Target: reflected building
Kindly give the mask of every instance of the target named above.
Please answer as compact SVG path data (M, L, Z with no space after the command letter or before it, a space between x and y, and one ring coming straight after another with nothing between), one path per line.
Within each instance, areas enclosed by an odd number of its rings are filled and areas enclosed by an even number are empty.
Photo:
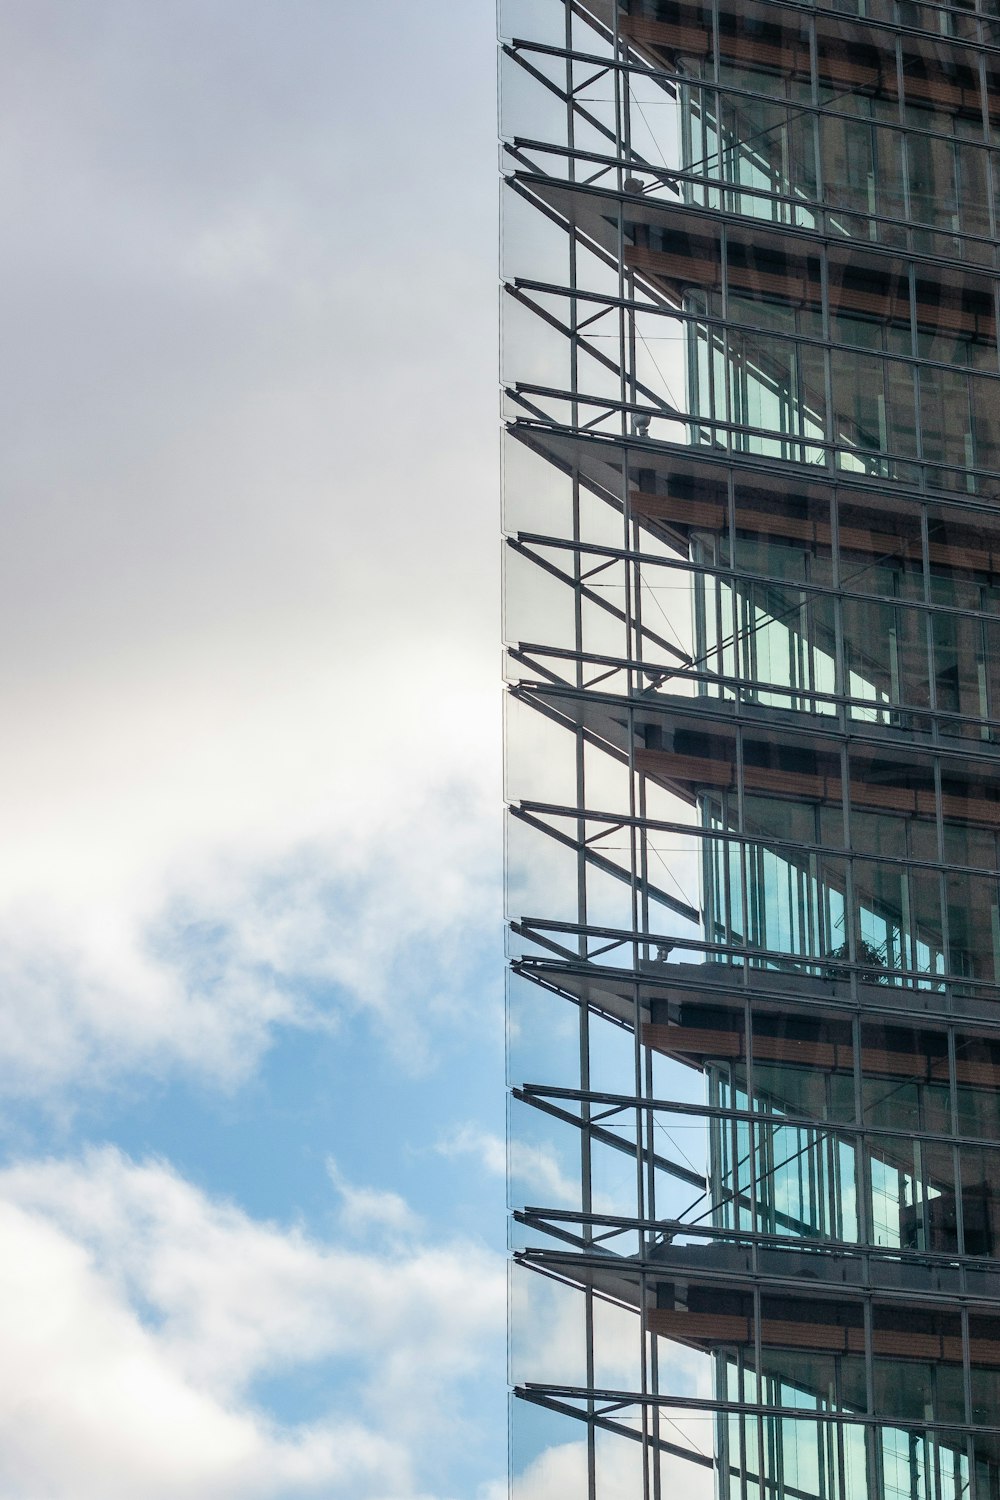
M901 1L501 0L504 327L510 1122L512 1467L515 1500L1000 1500L1000 372L996 332L1000 179L1000 0L940 5Z

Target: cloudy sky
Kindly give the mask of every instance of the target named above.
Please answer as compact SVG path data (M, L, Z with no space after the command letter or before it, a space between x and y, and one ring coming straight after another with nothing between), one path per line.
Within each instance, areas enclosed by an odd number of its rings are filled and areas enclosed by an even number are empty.
M3 442L0 446L0 1343L0 1500L298 1500L494 1500L505 1491L502 1020L500 976L494 22L491 0L0 0L0 328Z

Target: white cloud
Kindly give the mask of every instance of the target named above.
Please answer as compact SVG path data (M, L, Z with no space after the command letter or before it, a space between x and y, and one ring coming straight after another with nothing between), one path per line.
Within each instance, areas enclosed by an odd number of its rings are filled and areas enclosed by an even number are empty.
M483 1008L462 1002L498 902L494 353L495 283L491 16L476 6L331 7L322 0L174 0L167 6L91 0L10 0L0 61L0 181L11 229L0 246L6 296L0 571L0 827L0 1088L58 1102L81 1087L185 1069L227 1086L247 1076L279 1026L328 1027L362 1012L399 1057L420 1066L432 1025L484 1025ZM259 1222L203 1195L164 1166L100 1153L80 1163L38 1162L0 1173L1 1272L18 1294L0 1298L0 1494L31 1500L318 1495L417 1500L425 1445L463 1433L458 1391L503 1325L502 1266L475 1246L415 1242L374 1256ZM258 1409L254 1385L309 1364L345 1373L351 1400L314 1423L282 1426ZM407 1207L359 1184L346 1186L343 1225L400 1227ZM412 87L436 68L447 89Z
M474 1156L483 1169L492 1175L503 1176L507 1173L509 1151L509 1173L518 1193L533 1191L540 1195L540 1201L548 1206L579 1203L579 1186L565 1171L552 1147L514 1139L507 1146L501 1136L482 1130L470 1122L457 1127L434 1147L440 1154L451 1157Z
M499 1135L484 1130L472 1123L467 1122L457 1127L435 1145L435 1151L447 1157L470 1155L476 1158L483 1169L492 1175L504 1176L506 1172L506 1147L504 1139Z
M73 0L11 0L0 59L0 181L13 232L0 244L0 272L7 287L3 545L0 549L0 709L0 1083L36 1092L137 1069L185 1066L229 1082L246 1074L277 1025L321 1025L331 997L382 1017L401 1054L418 1058L425 1015L453 1004L463 980L456 949L496 922L499 802L493 368L495 304L490 17L445 5L343 14L313 0L225 0L148 6L93 0L85 25ZM412 79L460 46L471 68L448 71L450 109L413 98ZM369 161L393 160L392 192ZM374 73L355 61L374 46L381 60ZM441 219L460 179L462 211ZM418 991L387 1023L401 987Z
M505 1326L503 1258L469 1244L419 1244L381 1258L312 1239L299 1231L252 1220L236 1207L208 1198L161 1163L138 1164L106 1149L77 1160L24 1163L0 1174L0 1334L6 1354L0 1376L0 1493L73 1500L259 1497L271 1500L309 1494L395 1500L424 1493L417 1474L438 1441L475 1418L461 1406L461 1383L489 1361ZM334 1361L348 1395L338 1406L336 1376L331 1377L331 1410L325 1418L299 1427L278 1425L253 1404L254 1381L316 1361Z
M588 1489L587 1447L585 1441L577 1441L546 1448L520 1473L516 1475L512 1489L512 1500L549 1500L553 1496L585 1495Z
M499 827L492 785L467 771L473 741L481 767L492 765L493 709L428 678L425 661L424 685L464 727L430 731L399 766L395 743L341 735L336 724L311 737L307 711L289 709L288 731L258 745L242 771L240 740L251 729L239 722L192 750L188 768L165 729L158 789L149 785L150 759L136 753L104 787L64 748L65 764L39 772L32 806L10 817L0 864L0 1075L7 1093L59 1088L69 1081L107 1082L125 1069L189 1068L229 1084L252 1068L277 1025L328 1026L347 1013L368 1012L399 1057L416 1066L426 1056L427 1026L437 1020L470 1025L464 987L499 925ZM112 744L123 725L111 716L99 733ZM410 688L398 692L398 703L415 707L421 695ZM358 720L374 717L359 696ZM309 757L290 743L297 736L311 748ZM4 761L15 753L0 746L0 787ZM281 765L298 758L291 780Z
M354 1235L364 1235L383 1230L395 1236L404 1235L412 1236L421 1230L421 1221L402 1196L394 1192L357 1184L347 1179L333 1158L327 1158L327 1172L341 1200L340 1221L345 1230Z
M555 1496L585 1495L588 1490L588 1457L586 1441L573 1441L545 1448L528 1467L515 1477L512 1489L512 1500L549 1500ZM642 1492L641 1450L638 1444L624 1438L619 1440L612 1461L603 1465L600 1488L601 1500L634 1500L635 1495Z
M551 1500L555 1497L585 1495L588 1487L587 1447L583 1440L565 1442L545 1448L514 1477L511 1500ZM603 1500L632 1500L643 1491L641 1446L636 1440L600 1433L598 1437L598 1492ZM685 1500L714 1500L715 1484L712 1469L665 1452L661 1455L660 1472L664 1494L681 1496ZM487 1491L486 1500L501 1500L507 1491L497 1486L493 1492Z

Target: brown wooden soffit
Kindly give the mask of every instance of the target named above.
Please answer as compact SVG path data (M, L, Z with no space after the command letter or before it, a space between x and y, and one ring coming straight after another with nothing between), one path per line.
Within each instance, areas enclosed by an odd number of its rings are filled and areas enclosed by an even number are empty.
M808 40L790 33L772 40L748 35L736 16L730 18L735 24L730 30L723 13L719 44L721 56L734 63L757 64L806 81L812 72ZM890 100L898 97L895 60L888 57L886 67L854 56L841 40L819 35L818 77L853 91L873 93ZM694 18L671 21L624 17L620 22L620 34L638 45L651 47L674 56L711 56L714 48L710 30ZM913 70L921 59L905 58L907 100L912 103L918 100L966 115L981 113L980 91L974 83L966 86L943 75L927 76ZM1000 102L989 101L990 118L1000 118Z
M710 255L698 256L675 251L662 251L639 245L625 247L623 258L628 267L686 286L718 288L722 272L718 260ZM775 296L790 306L800 305L819 310L823 298L820 281L797 274L787 274L731 263L726 276L731 288ZM918 325L928 330L955 333L990 343L995 338L995 319L989 310L979 314L962 304L958 294L945 287L940 289L940 301L917 300ZM828 292L832 311L854 312L908 328L910 316L908 293L868 290L832 283ZM679 294L673 299L680 306Z
M654 1332L699 1347L713 1348L722 1345L752 1343L752 1319L736 1315L693 1313L680 1310L652 1309L647 1314L648 1327ZM762 1346L840 1354L864 1355L864 1328L833 1324L805 1323L764 1318L761 1322L761 1342ZM962 1363L962 1337L913 1331L874 1329L872 1336L874 1355L952 1364ZM1000 1368L1000 1341L974 1338L970 1340L970 1359L975 1366Z
M742 1030L685 1027L658 1023L644 1023L640 1032L642 1044L674 1058L741 1060L747 1056L746 1037ZM783 1063L831 1072L849 1072L853 1070L854 1050L851 1044L755 1034L753 1041L754 1058L759 1061ZM932 1057L926 1054L862 1047L861 1064L865 1076L898 1077L916 1081L948 1084L948 1056ZM959 1057L956 1061L956 1078L959 1083L995 1090L1000 1089L1000 1067L987 1061Z
M633 490L629 498L631 513L646 520L673 523L689 528L723 532L728 531L728 513L723 504ZM776 512L736 507L735 522L737 529L798 542L807 546L830 548L833 540L832 527L828 522L788 516ZM839 543L842 552L857 552L888 559L909 561L919 566L921 562L921 544L918 536L910 537L858 527L840 526ZM983 546L969 547L929 541L930 563L987 574L1000 573L1000 537L991 547L984 536Z
M691 787L727 788L735 784L736 768L734 761L671 753L667 751L638 748L635 752L635 765L637 770L662 782ZM844 798L841 777L810 774L745 764L743 771L744 789L782 797L839 805ZM854 806L896 812L923 819L935 818L935 798L933 790L872 784L852 780L850 787L851 802ZM949 821L991 829L1000 828L1000 803L977 797L965 798L946 793L942 795L942 813Z

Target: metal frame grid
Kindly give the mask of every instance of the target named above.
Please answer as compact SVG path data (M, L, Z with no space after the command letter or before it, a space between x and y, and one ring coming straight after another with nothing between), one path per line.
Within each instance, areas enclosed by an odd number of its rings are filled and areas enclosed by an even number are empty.
M996 1500L1000 1497L1000 571L999 157L1000 29L995 8L859 0L856 12L768 0L501 0L505 458L511 1282L512 1496L603 1499Z

